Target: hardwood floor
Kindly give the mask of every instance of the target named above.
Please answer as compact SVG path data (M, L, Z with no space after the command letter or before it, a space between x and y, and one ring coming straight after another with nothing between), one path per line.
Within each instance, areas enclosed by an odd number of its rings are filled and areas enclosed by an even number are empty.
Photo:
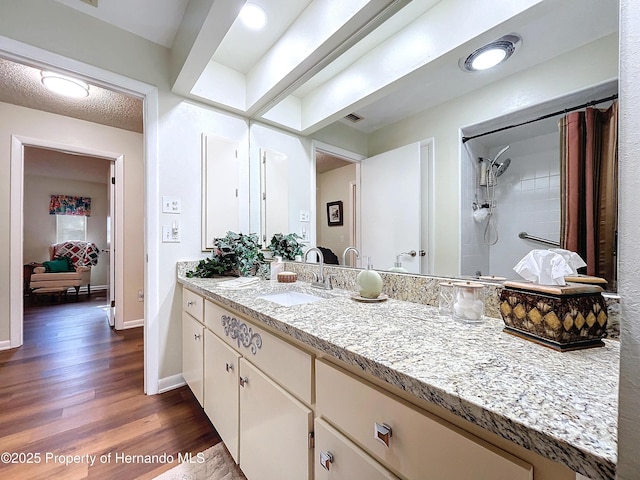
M98 307L107 303L103 293L96 292L90 300L81 298L77 303L71 295L63 304L45 305L46 299L39 301L37 306L25 306L24 321L24 346L0 354L0 477L13 479L84 478L151 478L177 464L178 454L199 452L219 442L220 438L189 389L184 387L160 395L148 396L143 393L143 328L115 332L108 325L105 312ZM162 454L173 457L173 464L165 463ZM65 456L78 455L65 466ZM8 451L10 460L18 463L7 463L7 455ZM139 456L127 458L122 455Z

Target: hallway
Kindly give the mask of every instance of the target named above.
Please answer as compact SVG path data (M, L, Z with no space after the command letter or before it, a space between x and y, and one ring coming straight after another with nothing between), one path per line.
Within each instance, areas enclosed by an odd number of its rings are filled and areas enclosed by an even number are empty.
M24 306L24 345L17 349L0 352L0 451L12 453L12 457L3 454L0 466L0 476L10 478L121 478L152 477L176 464L178 453L199 452L219 442L219 437L188 388L184 387L159 395L147 396L143 394L143 329L139 328L117 332L109 328L104 310L99 308L107 303L104 293L99 291L89 299L83 294L77 303L71 294L64 304L48 304L44 301L35 306ZM63 463L68 459L56 456L78 455L67 466ZM164 458L173 456L173 464L164 464Z

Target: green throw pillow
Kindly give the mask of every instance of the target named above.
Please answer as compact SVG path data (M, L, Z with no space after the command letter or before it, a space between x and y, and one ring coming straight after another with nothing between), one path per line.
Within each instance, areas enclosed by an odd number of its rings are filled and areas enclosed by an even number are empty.
M75 271L75 268L71 265L69 257L66 257L43 262L43 266L45 267L45 271L51 273L67 272L71 271Z

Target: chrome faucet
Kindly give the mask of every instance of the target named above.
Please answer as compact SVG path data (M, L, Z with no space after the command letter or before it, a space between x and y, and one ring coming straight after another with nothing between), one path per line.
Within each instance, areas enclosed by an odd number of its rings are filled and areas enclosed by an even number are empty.
M331 281L330 280L332 275L327 275L325 278L324 271L324 258L321 250L316 247L311 247L304 252L303 263L307 264L307 257L309 252L313 252L317 253L318 257L319 265L319 270L317 274L313 272L314 280L310 283L313 287L325 289L332 289Z
M345 266L347 265L346 259L349 252L352 251L355 253L356 260L360 258L359 250L355 247L349 246L344 251L342 255L342 265ZM354 265L357 266L357 265L358 264Z

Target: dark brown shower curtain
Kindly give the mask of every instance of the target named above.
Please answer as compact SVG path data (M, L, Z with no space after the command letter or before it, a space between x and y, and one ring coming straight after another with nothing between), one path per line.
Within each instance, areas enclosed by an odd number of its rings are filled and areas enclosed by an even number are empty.
M586 261L586 274L605 278L608 282L608 287L615 290L617 273L616 263L617 207L617 101L610 108L603 110L588 108L584 111L572 112L560 120L561 162L561 247L576 252Z

